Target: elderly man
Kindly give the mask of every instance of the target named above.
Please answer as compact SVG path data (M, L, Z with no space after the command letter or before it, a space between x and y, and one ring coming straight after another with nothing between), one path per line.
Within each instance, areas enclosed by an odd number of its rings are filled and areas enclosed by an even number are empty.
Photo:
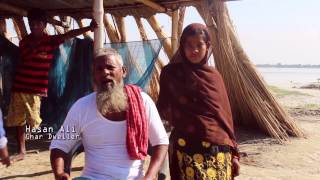
M82 141L85 152L85 164L82 176L92 179L101 179L105 180L122 179L153 179L155 178L166 155L168 147L168 137L162 123L154 103L148 95L142 92L138 87L131 85L124 85L123 79L126 75L126 71L121 56L113 49L101 49L94 59L93 66L94 81L96 86L96 92L90 94L78 100L71 108L62 127L51 144L51 164L56 179L71 179L69 175L64 172L64 162L66 161L67 154L78 141ZM154 151L148 170L143 174L143 161L147 154L148 139L150 141Z

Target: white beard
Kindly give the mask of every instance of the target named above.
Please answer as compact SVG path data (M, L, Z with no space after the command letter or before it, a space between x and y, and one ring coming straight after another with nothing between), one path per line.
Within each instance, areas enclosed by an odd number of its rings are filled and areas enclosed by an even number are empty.
M126 111L128 107L128 98L125 92L124 88L123 81L119 83L114 85L115 86L107 90L102 91L98 91L96 97L97 109L98 107L99 112L103 115L110 113L121 112Z

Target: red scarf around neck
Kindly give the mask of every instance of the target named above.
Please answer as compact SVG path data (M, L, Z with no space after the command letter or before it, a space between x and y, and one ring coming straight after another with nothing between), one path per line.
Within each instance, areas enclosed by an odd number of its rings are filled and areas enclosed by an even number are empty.
M147 122L145 109L143 101L141 94L141 89L138 87L134 85L126 85L125 88L128 97L129 107L127 111L127 129L126 144L128 153L131 159L139 159L143 160L147 155L148 143L148 124Z

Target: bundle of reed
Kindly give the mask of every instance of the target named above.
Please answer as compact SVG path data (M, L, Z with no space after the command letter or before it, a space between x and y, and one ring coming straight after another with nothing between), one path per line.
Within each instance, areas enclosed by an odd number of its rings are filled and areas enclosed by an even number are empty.
M240 44L236 35L225 4L223 1L217 1L203 0L198 10L208 26L212 40L212 49L216 67L223 77L228 93L234 118L237 124L252 128L258 128L272 137L277 139L279 143L283 143L287 140L289 136L302 137L304 136L302 132L291 117L284 111L277 101L269 91L265 83L255 69Z

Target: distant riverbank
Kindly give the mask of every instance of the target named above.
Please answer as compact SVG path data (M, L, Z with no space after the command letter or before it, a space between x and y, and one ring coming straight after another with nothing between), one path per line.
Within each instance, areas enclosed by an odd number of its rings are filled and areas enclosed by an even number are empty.
M320 68L290 68L270 67L258 67L257 69L260 73L265 81L270 85L283 86L289 87L305 85L312 83L318 83L320 80Z
M300 64L257 64L256 67L271 68L320 68L320 64L318 65L301 64Z

